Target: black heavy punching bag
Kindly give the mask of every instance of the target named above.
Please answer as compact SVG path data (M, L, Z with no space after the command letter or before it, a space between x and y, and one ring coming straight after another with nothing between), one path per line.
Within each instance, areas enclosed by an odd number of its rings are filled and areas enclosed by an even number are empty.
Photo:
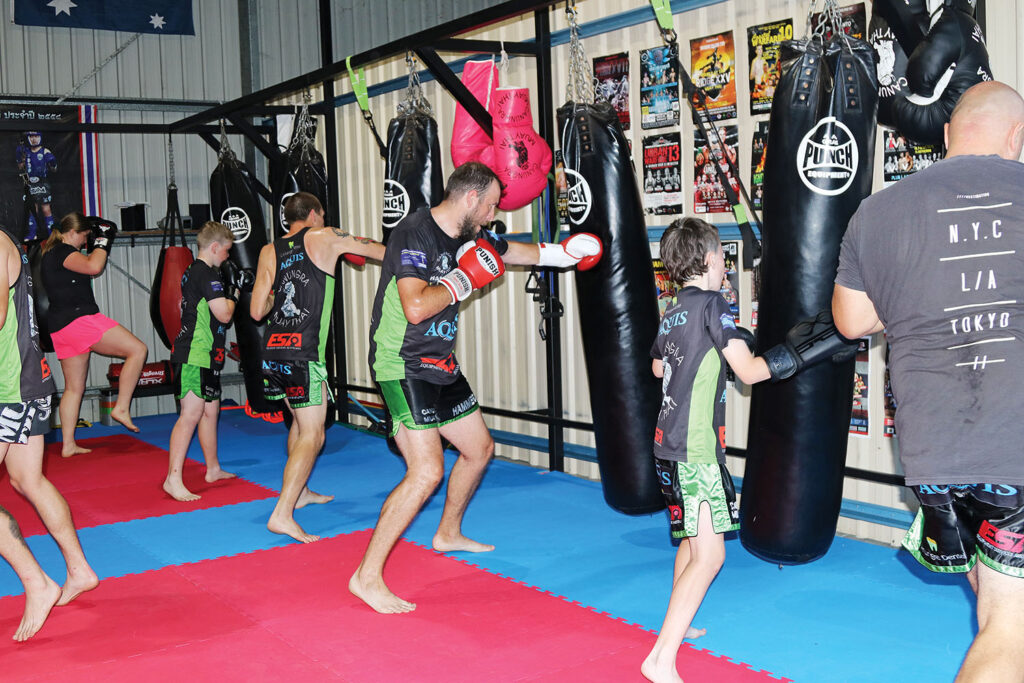
M820 36L782 44L782 74L772 106L765 168L763 250L757 345L758 354L784 340L787 331L796 323L829 308L841 241L849 219L863 198L870 193L877 99L877 85L871 45L839 33L823 46ZM765 560L786 564L807 562L822 556L832 543L838 519L851 408L854 359L839 364L824 362L777 384L762 383L753 386L746 465L741 504L741 541L749 551Z
M27 256L30 267L33 289L34 308L39 336L39 342L43 352L50 352L54 351L53 343L48 326L48 317L49 301L48 294L44 286L41 273L43 240L35 240L28 245Z
M240 268L256 270L260 251L267 242L267 234L262 211L249 169L239 162L222 135L218 164L210 178L211 207L214 218L228 227L234 236L230 257ZM240 356L240 366L244 377L248 402L255 411L264 413L282 411L282 402L269 402L263 397L262 360L262 334L264 327L255 323L250 316L251 291L242 291L233 318Z
M290 145L282 156L283 167L272 175L279 176L274 183L274 193L277 212L272 218L272 239L288 231L288 227L283 216L283 206L288 197L299 191L307 192L317 197L325 211L325 215L329 215L327 172L324 158L315 145L315 123L309 115L308 105L303 107L296 119ZM334 224L328 218L328 225Z
M653 464L653 439L661 398L660 383L651 372L650 350L656 336L659 319L654 275L642 204L627 146L616 111L606 102L590 104L566 103L557 113L568 188L570 232L592 232L602 240L605 255L595 268L575 275L600 474L606 503L623 513L636 514L654 512L665 507Z
M424 101L407 99L398 106L398 113L388 126L382 219L383 237L382 241L386 244L392 230L408 215L423 207L434 207L442 201L444 191L440 148L437 125Z

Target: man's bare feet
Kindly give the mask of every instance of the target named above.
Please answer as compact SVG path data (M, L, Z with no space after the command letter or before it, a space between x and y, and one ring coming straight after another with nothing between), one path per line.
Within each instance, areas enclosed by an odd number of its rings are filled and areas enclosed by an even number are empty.
M212 483L216 481L233 478L237 478L235 474L223 470L219 468L213 469L208 468L204 478L207 483Z
M306 487L304 487L297 500L295 507L295 509L299 509L309 504L323 504L329 502L334 499L334 495L327 495L315 493Z
M129 411L126 409L122 409L115 406L110 413L111 418L118 422L131 431L137 433L141 430L134 425L131 419Z
M461 535L454 537L444 537L438 532L434 537L432 543L433 549L440 552L448 552L461 551L478 553L479 552L488 552L494 550L495 546L490 544L484 544L473 540Z
M67 458L75 455L86 454L92 452L92 449L90 449L79 446L75 443L70 443L70 445L66 441L62 447L62 457Z
M706 634L706 629L702 628L698 629L691 626L687 628L687 630L683 638L693 640L700 638Z
M382 579L377 579L364 584L359 577L358 569L349 580L349 589L351 593L379 613L386 614L408 613L416 609L416 605L400 598L389 590Z
M80 595L85 592L91 591L99 585L99 581L94 571L90 567L86 566L85 568L70 572L62 589L60 598L55 605L60 606L67 605Z
M287 535L300 542L305 543L310 543L319 540L319 536L306 533L292 518L279 518L272 515L267 525L268 530L278 534Z
M657 660L652 652L644 661L641 667L641 672L643 676L653 683L683 683L683 679L679 675L675 668L675 661L670 661L663 664Z
M16 632L13 636L13 640L22 642L30 638L40 630L51 610L61 596L61 589L53 580L46 576L46 582L44 586L38 589L26 590L26 603L22 619Z
M199 500L201 496L188 490L181 481L173 482L166 478L162 485L163 490L174 499L181 502L189 502Z

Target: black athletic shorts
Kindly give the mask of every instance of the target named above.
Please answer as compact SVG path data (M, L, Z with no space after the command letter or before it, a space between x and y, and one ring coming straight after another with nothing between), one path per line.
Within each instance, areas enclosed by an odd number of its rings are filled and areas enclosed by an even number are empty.
M317 361L295 361L291 362L264 360L262 366L264 389L264 397L269 401L286 400L292 409L321 405L326 400L329 404L335 401L328 387L324 397L322 389L327 386L328 378L325 363Z
M51 413L51 396L23 403L0 404L0 442L14 444L26 444L30 436L43 435L50 431L49 421Z
M175 395L179 400L184 398L190 392L207 402L219 401L222 394L220 376L220 370L215 370L186 363L177 365L174 372L176 391Z
M391 437L398 433L399 425L404 425L409 429L421 430L440 427L455 421L475 411L478 406L477 400L464 376L460 375L453 384L441 385L410 378L380 382L381 392L392 418Z

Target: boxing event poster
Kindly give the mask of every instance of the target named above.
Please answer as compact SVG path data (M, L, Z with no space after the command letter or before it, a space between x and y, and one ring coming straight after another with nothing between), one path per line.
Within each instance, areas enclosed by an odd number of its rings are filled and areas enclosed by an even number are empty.
M691 74L694 84L703 90L706 96L706 103L711 121L737 117L737 106L735 72L735 52L732 30L721 33L690 40L691 64ZM695 95L693 105L699 105L698 99Z
M869 436L869 396L868 385L870 373L870 364L868 351L870 344L870 338L862 338L858 340L853 383L853 404L849 432L855 436Z
M736 325L740 325L739 302L739 272L737 267L739 250L739 243L735 241L726 241L722 243L724 253L725 273L720 288L720 292L727 302Z
M659 259L652 259L652 263L655 277L656 287L656 294L658 303L659 317L663 316L678 290L676 283L670 278L663 262Z
M565 171L564 158L561 150L555 150L553 155L554 159L556 199L557 212L560 225L569 225L568 196L568 185Z
M770 113L773 96L781 74L780 47L782 41L793 39L793 23L791 18L779 21L752 26L747 28L749 69L750 103L750 112L753 115Z
M764 168L766 156L769 120L756 121L755 130L752 137L751 164L751 177L750 186L751 200L754 210L763 210Z
M716 139L710 145L704 138L700 129L695 129L694 146L694 213L732 213L731 207L715 167L716 162L735 191L739 193L739 185L730 168L729 161L738 168L738 127L734 125L718 126L719 135L725 146L724 151L720 149Z
M96 107L29 105L8 105L0 105L0 119L6 124L17 124L18 130L0 130L0 223L11 227L27 241L47 237L51 226L67 213L80 210L91 216L99 213L98 168L96 153L96 134L39 130L37 124L48 122L95 122Z
M886 367L884 375L884 392L883 396L884 414L884 421L883 436L886 438L892 438L895 434L895 422L896 402L892 390L890 380L890 374L888 366L889 356L889 346L886 345L885 359Z
M644 190L643 201L645 213L660 215L681 213L683 200L681 184L681 145L679 132L668 132L663 134L643 138L643 170Z
M678 80L678 56L675 44L671 46L660 46L640 51L641 75L641 129L647 129L678 125L680 118L679 85Z
M899 131L888 129L884 132L883 143L883 175L884 187L888 187L897 181L911 174L924 169L943 158L945 151L944 144L920 144L910 141Z
M842 18L845 32L852 37L864 41L867 33L867 18L865 4L862 2L840 8L840 14ZM824 22L824 14L819 12L812 15L811 20L811 33ZM829 40L833 32L828 27L825 33L825 39Z
M629 130L630 126L629 97L629 60L628 53L620 53L602 57L593 58L594 75L601 93L610 102L617 113L623 131Z

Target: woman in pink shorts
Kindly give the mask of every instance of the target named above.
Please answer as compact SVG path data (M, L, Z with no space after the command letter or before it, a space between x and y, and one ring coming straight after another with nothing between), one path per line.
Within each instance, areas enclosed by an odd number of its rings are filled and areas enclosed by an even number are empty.
M135 433L139 431L132 422L129 410L132 397L148 353L146 345L120 324L100 313L92 290L91 279L104 271L117 227L109 221L75 212L64 217L43 245L41 270L43 285L49 300L47 321L56 354L61 365L65 384L59 407L63 441L62 455L66 457L90 451L77 445L74 436L87 378L90 352L125 359L119 383L120 390L111 417ZM88 244L87 255L80 252Z

